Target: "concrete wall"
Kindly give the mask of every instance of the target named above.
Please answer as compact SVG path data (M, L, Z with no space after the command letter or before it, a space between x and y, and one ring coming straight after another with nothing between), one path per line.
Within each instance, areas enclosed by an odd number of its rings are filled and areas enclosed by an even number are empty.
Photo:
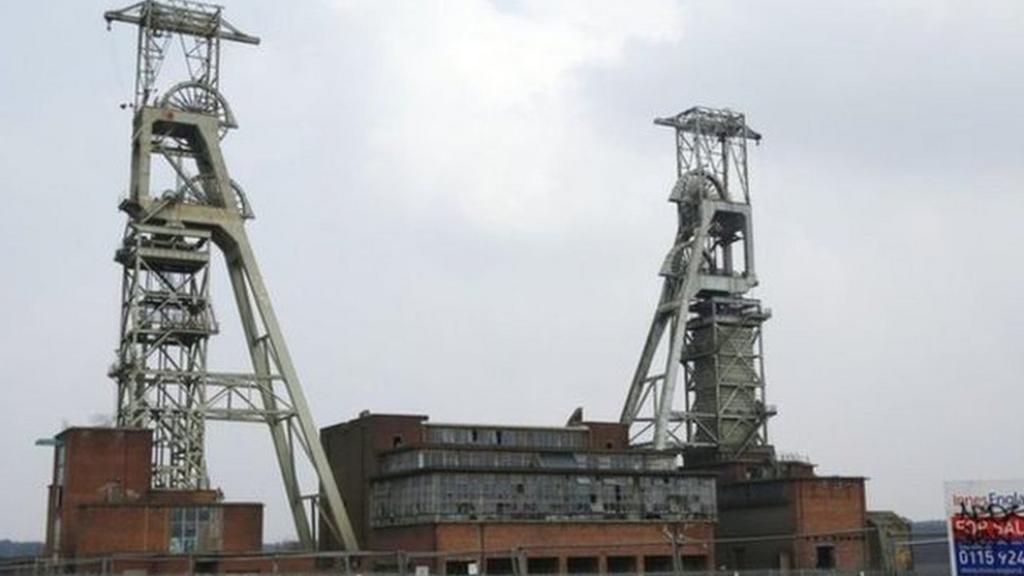
M765 539L766 536L776 536L782 534L793 534L797 530L791 482L781 481L724 484L719 486L719 521L717 534L719 538L737 540L721 542L717 547L717 556L719 564L735 570L757 568L778 568L794 555L793 541L789 539Z

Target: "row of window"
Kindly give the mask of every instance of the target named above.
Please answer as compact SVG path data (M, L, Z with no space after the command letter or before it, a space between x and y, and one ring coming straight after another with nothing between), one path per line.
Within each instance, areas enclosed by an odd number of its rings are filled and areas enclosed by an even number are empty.
M427 442L437 444L508 446L531 448L586 448L588 440L588 431L582 430L516 429L427 425L426 430Z
M435 473L376 481L372 493L372 524L378 526L463 519L542 519L568 517L587 519L663 519L713 518L716 510L714 483L712 479L677 476L624 476L602 477L584 475Z
M382 473L392 473L427 468L500 469L522 469L526 468L584 470L589 469L643 471L651 470L666 471L674 468L674 460L672 456L636 454L608 454L577 452L512 452L460 450L426 449L388 454L382 461Z

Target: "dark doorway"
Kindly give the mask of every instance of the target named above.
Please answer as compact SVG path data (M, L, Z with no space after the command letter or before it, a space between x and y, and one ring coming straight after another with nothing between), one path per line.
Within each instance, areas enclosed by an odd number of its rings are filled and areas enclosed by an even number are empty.
M833 545L821 545L816 547L816 568L821 569L830 569L835 568L835 550Z

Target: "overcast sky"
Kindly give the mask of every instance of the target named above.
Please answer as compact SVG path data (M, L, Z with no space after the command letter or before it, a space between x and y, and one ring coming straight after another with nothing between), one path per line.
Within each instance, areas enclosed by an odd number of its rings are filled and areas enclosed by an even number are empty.
M366 410L428 414L436 421L560 424L580 404L593 419L617 419L661 284L657 272L675 232L675 215L666 198L674 179L673 135L650 120L698 104L742 110L765 140L750 152L760 296L775 314L765 328L768 400L779 408L769 432L779 451L805 453L825 472L868 476L868 506L922 519L941 516L944 479L1024 477L1019 431L1024 304L1019 254L1022 242L1024 3L922 0L629 2L522 0L240 2L226 1L230 21L264 39L260 47L226 45L222 87L242 126L224 141L231 175L245 187L258 216L249 230L318 424L332 424ZM51 451L32 444L70 424L98 423L114 409L114 385L105 375L116 347L120 273L112 258L125 221L116 208L128 180L130 113L117 106L131 97L135 35L124 25L104 31L104 1L3 2L0 42L0 197L3 201L0 355L6 390L0 409L0 538L42 539ZM208 453L212 478L232 500L265 500L267 540L293 536L268 436L261 426L213 425ZM211 342L211 369L244 369L246 357L224 270L218 262L213 290L223 332Z

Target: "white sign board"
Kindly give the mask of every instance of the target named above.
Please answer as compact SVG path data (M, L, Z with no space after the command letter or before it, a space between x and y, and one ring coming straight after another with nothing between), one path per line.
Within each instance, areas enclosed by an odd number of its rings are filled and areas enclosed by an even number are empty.
M1024 480L1012 481L975 481L947 482L945 486L947 529L949 539L951 568L953 576L1024 576Z

